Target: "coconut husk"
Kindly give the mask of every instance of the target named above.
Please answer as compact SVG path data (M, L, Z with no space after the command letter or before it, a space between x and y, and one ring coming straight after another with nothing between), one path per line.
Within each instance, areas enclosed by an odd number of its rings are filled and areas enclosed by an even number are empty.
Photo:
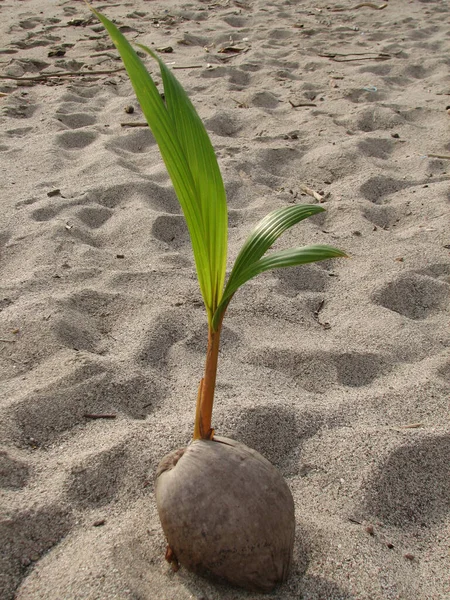
M212 440L195 440L186 448L172 452L161 461L156 474L156 500L161 523L169 545L181 565L203 576L214 576L249 590L268 592L287 578L292 556L295 525L293 498L287 484L273 465L261 455L243 444L227 438L216 437Z

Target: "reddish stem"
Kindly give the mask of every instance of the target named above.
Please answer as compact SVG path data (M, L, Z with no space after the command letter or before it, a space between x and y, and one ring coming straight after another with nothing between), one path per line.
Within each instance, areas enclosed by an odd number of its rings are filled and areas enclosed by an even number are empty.
M208 337L208 343L204 376L200 383L197 400L197 405L194 432L194 439L212 439L214 432L211 426L212 415L217 368L222 322L220 322L216 332L209 328Z

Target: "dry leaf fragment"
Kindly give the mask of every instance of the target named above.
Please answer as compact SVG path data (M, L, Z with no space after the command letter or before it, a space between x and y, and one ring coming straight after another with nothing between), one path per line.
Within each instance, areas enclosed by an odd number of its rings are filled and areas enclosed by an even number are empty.
M227 54L237 54L244 51L244 50L245 49L232 46L226 46L228 47L224 47L218 50L218 53Z

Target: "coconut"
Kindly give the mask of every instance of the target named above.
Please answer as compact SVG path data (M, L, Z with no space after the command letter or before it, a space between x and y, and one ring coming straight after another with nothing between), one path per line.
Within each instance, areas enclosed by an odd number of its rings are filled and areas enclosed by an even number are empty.
M161 462L156 473L156 501L161 524L169 545L171 556L175 555L181 565L202 576L212 576L252 591L268 592L287 578L292 557L295 526L294 505L291 493L285 481L273 465L260 454L243 444L227 438L214 436L213 440L194 440L188 447L171 452Z

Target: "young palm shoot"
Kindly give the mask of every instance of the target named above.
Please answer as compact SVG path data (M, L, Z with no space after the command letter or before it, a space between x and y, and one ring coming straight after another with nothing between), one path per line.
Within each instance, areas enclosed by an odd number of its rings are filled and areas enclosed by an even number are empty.
M295 522L292 496L286 483L276 469L263 457L243 444L216 436L212 427L212 414L221 328L226 309L234 295L243 284L262 272L345 256L341 250L325 245L313 245L266 253L282 233L300 221L324 210L320 205L294 205L274 210L258 223L244 244L225 283L227 253L227 211L225 189L212 145L201 120L178 80L151 49L138 45L158 63L164 89L164 101L152 78L136 53L114 24L94 9L118 49L145 117L158 145L185 217L191 240L200 290L205 304L208 323L208 341L204 375L198 389L193 441L187 448L175 451L161 460L156 477L156 500L163 529L168 541L168 558L200 574L217 576L248 589L268 591L287 577L292 555Z

